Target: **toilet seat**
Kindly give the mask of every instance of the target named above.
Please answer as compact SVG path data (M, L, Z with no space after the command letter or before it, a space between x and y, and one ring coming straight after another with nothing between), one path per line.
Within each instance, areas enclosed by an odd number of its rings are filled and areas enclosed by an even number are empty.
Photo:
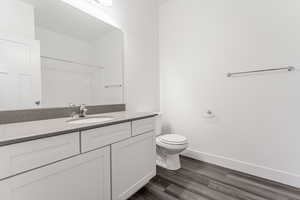
M157 139L162 143L168 144L171 145L183 145L188 143L187 139L183 136L175 134L167 134L165 135L159 136Z

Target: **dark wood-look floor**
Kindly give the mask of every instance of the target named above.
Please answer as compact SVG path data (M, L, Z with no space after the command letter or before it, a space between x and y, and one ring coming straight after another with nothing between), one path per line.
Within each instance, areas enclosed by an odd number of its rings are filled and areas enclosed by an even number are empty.
M260 178L249 175L239 172L184 157L181 157L182 169L175 171L166 170L159 167L157 169L157 176L145 187L130 198L129 200L300 200L300 189L291 187Z

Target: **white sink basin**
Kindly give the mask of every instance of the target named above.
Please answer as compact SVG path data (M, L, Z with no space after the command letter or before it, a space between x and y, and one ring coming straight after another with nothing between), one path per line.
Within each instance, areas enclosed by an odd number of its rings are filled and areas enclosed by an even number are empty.
M75 119L77 120L68 121L68 123L73 124L82 124L97 123L109 121L115 119L111 117L91 117L92 118Z

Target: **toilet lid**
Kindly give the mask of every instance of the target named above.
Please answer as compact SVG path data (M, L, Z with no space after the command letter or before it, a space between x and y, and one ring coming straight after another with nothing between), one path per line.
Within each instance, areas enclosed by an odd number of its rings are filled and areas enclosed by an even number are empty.
M160 141L167 144L187 144L187 139L183 136L175 134L166 134L168 135L163 135L159 137Z

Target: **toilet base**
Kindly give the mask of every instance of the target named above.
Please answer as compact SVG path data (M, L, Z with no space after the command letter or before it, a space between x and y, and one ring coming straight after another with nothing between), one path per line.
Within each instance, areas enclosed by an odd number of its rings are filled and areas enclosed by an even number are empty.
M181 168L180 159L179 155L166 155L168 156L164 155L163 156L161 155L157 155L157 157L156 164L161 167L169 170L177 170Z

